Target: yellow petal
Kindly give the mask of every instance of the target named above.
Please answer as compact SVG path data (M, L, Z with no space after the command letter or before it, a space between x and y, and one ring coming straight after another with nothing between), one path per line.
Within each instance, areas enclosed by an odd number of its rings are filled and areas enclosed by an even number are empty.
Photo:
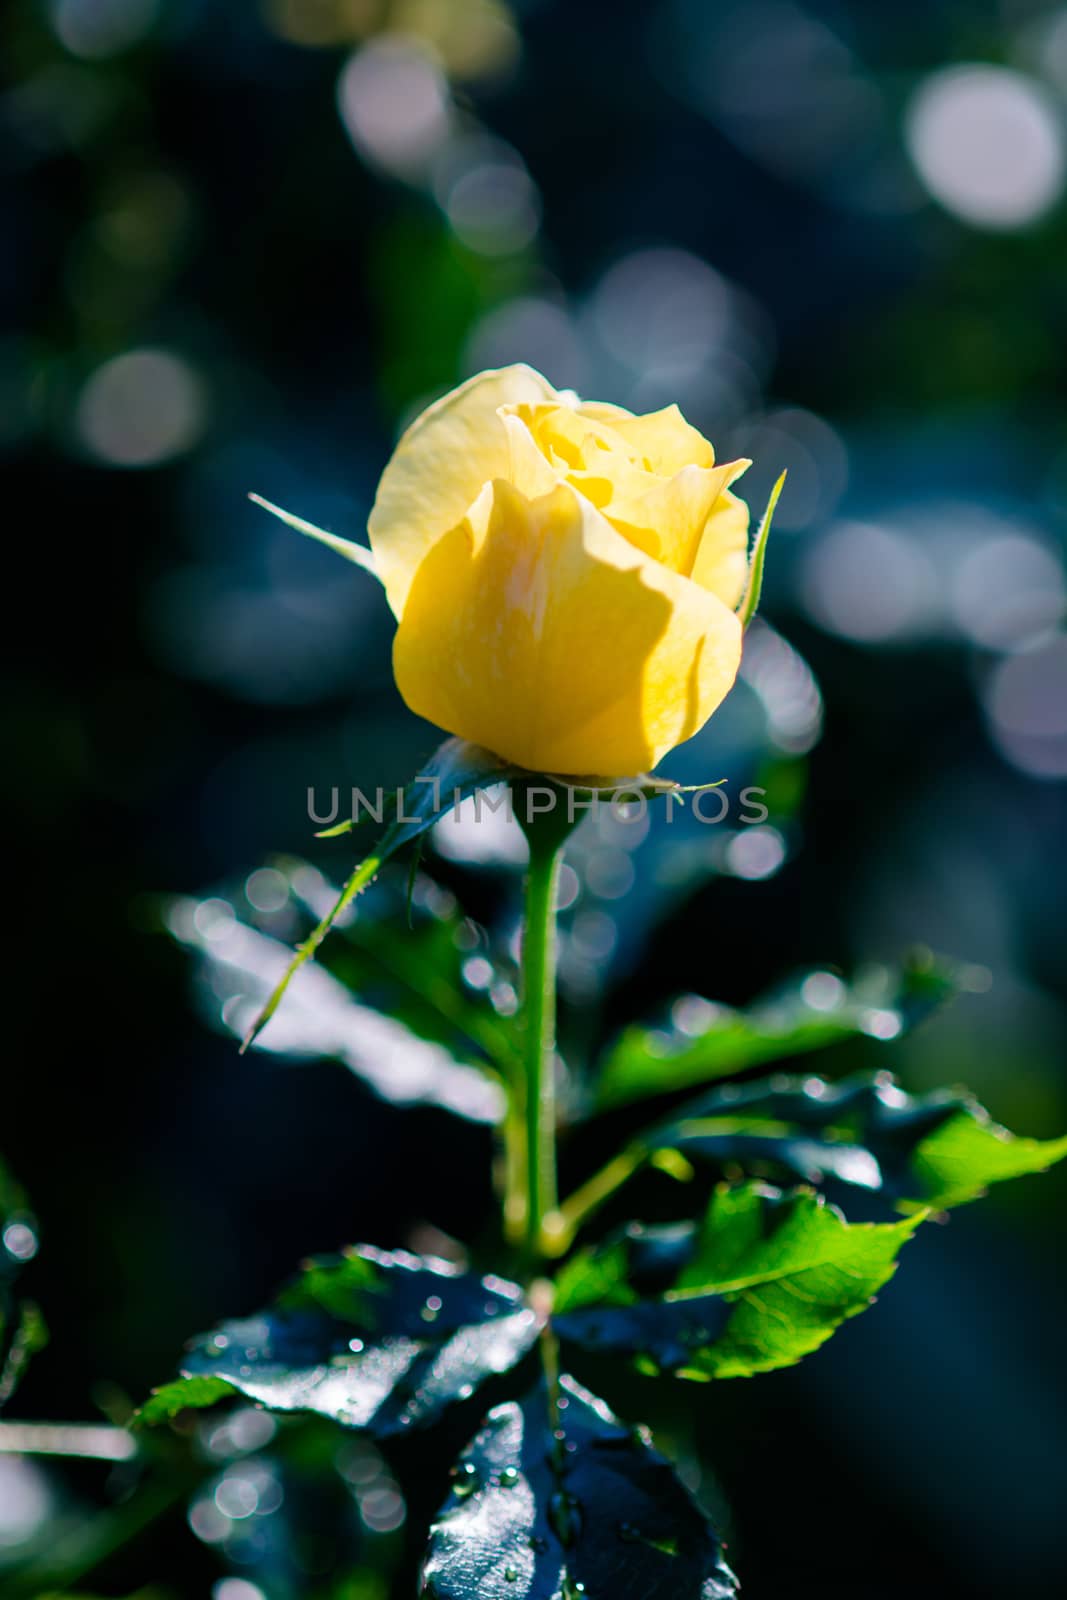
M691 571L692 580L717 596L732 610L736 609L744 590L748 567L748 553L749 509L745 502L727 490L718 499L706 525Z
M433 544L459 523L486 482L508 473L510 446L498 411L501 406L555 402L555 391L542 376L527 366L519 365L479 374L425 410L403 434L383 474L368 524L372 550L392 611L401 617L415 571Z
M431 548L415 575L396 637L393 668L401 693L415 713L530 770L626 776L653 766L665 753L698 730L729 691L737 671L742 638L739 620L713 594L649 559L616 532L585 498L566 485L530 502L504 481L496 481L463 521Z
M687 422L675 404L656 412L640 416L623 415L617 418L604 418L649 469L663 476L672 476L686 466L713 467L715 460L714 449L701 433ZM600 413L606 408L597 406L579 409Z
M620 451L626 458L626 447L611 426L571 406L556 404L531 406L525 405L509 409L527 426L532 437L548 461L559 470L578 470L595 465L596 457L605 452Z
M686 466L668 480L632 469L628 474L616 474L614 495L601 509L621 534L675 571L689 576L710 517L723 492L747 467L749 462L741 460L713 468Z
M548 492L554 483L565 478L594 504L631 543L681 574L689 574L708 520L720 495L750 464L744 459L715 468L712 447L684 421L676 406L639 418L619 408L597 403L575 407L548 404L505 407L502 413L512 443L510 481L530 498Z
M532 433L525 415L532 408L519 408L515 412L506 406L501 409L501 419L507 435L509 448L509 469L506 476L513 486L527 498L537 498L551 491L561 480L561 470L552 465Z
M595 402L581 401L576 408L584 416L600 422L611 424L618 420L636 420L634 414L622 407L606 402Z

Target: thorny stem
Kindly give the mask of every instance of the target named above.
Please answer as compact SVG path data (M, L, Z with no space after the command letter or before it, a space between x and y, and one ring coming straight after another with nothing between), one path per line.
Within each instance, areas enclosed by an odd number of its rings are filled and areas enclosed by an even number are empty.
M240 1048L243 1055L274 1014L295 974L316 952L337 919L355 899L364 887L374 878L382 863L381 853L369 856L359 863L346 882L338 899L304 942L299 945L282 976L246 1034Z

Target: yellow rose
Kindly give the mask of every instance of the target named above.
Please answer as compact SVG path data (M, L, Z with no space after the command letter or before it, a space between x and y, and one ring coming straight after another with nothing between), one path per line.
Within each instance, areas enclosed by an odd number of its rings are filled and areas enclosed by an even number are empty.
M424 411L405 433L383 474L368 526L376 568L398 621L393 672L409 708L444 729L532 771L625 776L651 768L672 748L697 732L731 689L740 660L743 628L735 611L746 583L748 510L728 489L749 464L745 459L717 466L711 446L674 406L646 416L561 395L528 366L482 373Z

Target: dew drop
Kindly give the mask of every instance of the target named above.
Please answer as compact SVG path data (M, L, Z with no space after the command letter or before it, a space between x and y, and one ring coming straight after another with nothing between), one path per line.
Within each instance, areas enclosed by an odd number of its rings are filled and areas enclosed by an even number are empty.
M501 1471L498 1478L499 1487L503 1489L510 1489L516 1487L520 1480L520 1474L517 1468L513 1466L508 1466Z
M461 1499L469 1497L479 1486L480 1481L478 1472L475 1466L469 1462L462 1462L454 1466L451 1473L452 1484L454 1494Z
M519 1574L517 1567L510 1565L504 1569L504 1577L506 1582L513 1583L517 1581Z

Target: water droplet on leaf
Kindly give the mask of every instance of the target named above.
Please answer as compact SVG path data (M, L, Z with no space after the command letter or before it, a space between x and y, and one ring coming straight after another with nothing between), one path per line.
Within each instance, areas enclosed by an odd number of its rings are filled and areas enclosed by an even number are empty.
M451 1475L454 1494L459 1498L466 1498L478 1488L480 1481L478 1472L475 1466L469 1462L462 1462L453 1467Z

